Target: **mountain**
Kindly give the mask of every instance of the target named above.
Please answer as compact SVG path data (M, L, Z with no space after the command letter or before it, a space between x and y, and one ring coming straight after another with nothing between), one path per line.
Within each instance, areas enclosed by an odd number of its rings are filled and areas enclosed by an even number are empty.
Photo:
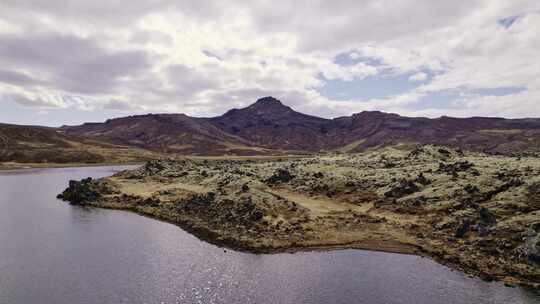
M195 118L182 114L148 114L146 115L132 116L108 120L104 123L87 123L83 125L63 128L68 135L79 136L116 144L133 146L168 153L203 153L207 151L213 154L225 153L230 150L236 150L249 149L250 144L247 140L221 130L205 119Z
M0 124L0 162L39 163L90 163L123 162L139 161L153 158L157 154L141 149L135 149L131 147L114 145L104 142L99 142L92 139L76 136L67 135L61 130L54 128L35 126L25 126L6 124Z
M206 120L225 132L247 140L254 145L274 149L308 151L315 151L327 148L326 128L329 124L329 120L300 113L295 111L291 108L282 104L279 100L271 97L266 97L260 99L253 104L243 109L234 109L230 110L221 116Z
M229 155L284 154L313 153L323 151L358 152L368 149L394 145L412 145L435 144L495 154L540 153L540 119L512 119L479 117L463 118L442 117L433 119L420 117L408 117L376 111L366 111L349 116L328 119L307 115L296 111L273 97L264 97L247 107L239 109L231 109L221 116L206 118L191 117L184 114L150 114L111 119L103 123L87 123L77 126L65 126L58 128L0 125L0 161L13 160L43 162L47 161L62 162L70 161L101 162L125 155L130 159L139 159L164 154ZM121 154L113 152L119 149L123 149Z
M67 134L117 144L133 146L168 153L216 155L224 154L249 155L254 154L309 153L324 151L358 152L370 148L401 144L415 145L422 144L438 144L462 149L494 153L509 154L517 152L533 152L540 151L540 119L512 119L479 117L463 118L442 117L434 119L419 117L405 117L395 114L373 111L366 111L349 116L329 119L307 115L296 111L273 97L264 97L247 107L239 109L232 109L220 116L208 118L200 118L190 117L184 114L152 114L127 117L109 120L104 123L94 123L62 128Z
M433 119L419 117L415 118L402 116L374 111L376 112L363 112L347 117L338 118L333 120L335 133L330 134L336 138L342 138L341 144L360 140L358 145L350 151L360 151L373 147L401 144L436 144L469 150L490 153L510 154L516 152L535 152L540 151L540 119L511 119L478 117L466 118L458 118L444 117Z

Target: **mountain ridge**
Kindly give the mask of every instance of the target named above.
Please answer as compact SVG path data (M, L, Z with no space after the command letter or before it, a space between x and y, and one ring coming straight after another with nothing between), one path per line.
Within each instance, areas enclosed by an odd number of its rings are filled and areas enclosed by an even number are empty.
M198 125L199 138L206 138L208 133L217 134L217 139L213 137L213 144L209 144L208 140L190 142L191 147L176 150L176 152L190 154L259 154L256 148L265 149L265 152L292 151L313 153L323 151L338 151L347 145L347 152L359 152L369 148L400 144L437 144L484 152L505 154L527 150L540 151L540 119L512 119L485 117L457 118L450 117L430 118L401 116L397 114L378 111L365 111L331 119L309 115L296 111L272 96L267 96L246 107L230 110L219 116L206 118L190 117L191 123ZM168 134L179 137L194 130L171 125ZM66 129L67 133L82 136L90 135L84 127L72 127ZM139 147L155 149L155 147L143 144ZM180 140L177 138L169 142L173 143ZM168 114L150 114L159 116Z
M330 119L309 115L296 111L275 98L268 96L259 99L254 103L246 107L228 110L222 115L211 117L192 117L185 114L143 114L109 119L101 123L95 122L57 128L34 126L17 126L19 135L21 128L43 135L33 137L36 142L46 144L49 139L61 137L58 148L62 148L62 142L71 141L79 142L83 141L141 149L163 154L208 155L242 155L297 154L327 152L359 152L369 149L394 145L405 145L410 146L434 144L467 150L496 154L540 153L540 118L509 119L497 117L481 117L457 118L444 116L439 118L409 117L378 111L365 111ZM0 135L3 140L3 155L10 155L4 151L14 147L22 148L17 143L22 141L9 131L12 125L0 124Z

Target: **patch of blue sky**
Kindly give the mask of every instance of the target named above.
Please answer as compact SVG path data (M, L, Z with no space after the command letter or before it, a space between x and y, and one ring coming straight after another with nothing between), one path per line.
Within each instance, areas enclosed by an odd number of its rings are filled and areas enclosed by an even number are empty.
M349 81L331 79L326 79L323 75L318 76L324 81L325 85L316 89L320 94L328 98L335 100L352 100L365 101L371 99L387 98L393 96L405 93L431 81L435 74L433 71L425 70L412 72L400 73L390 67L385 65L381 60L377 58L361 56L353 52L348 52L337 55L334 59L334 63L344 66L351 66L360 63L380 68L380 72L376 75L372 75L364 78L355 78ZM409 78L419 72L426 74L425 79L413 81Z
M375 99L391 98L395 96L409 92L422 85L429 83L437 73L427 69L416 72L399 73L386 66L378 59L358 56L350 56L351 53L343 53L335 57L334 61L338 64L345 66L349 66L362 62L366 64L382 68L379 74L370 76L363 78L356 78L350 81L336 80L325 79L323 75L319 77L324 81L325 85L316 89L320 94L328 98L335 100L354 100L360 102ZM477 96L503 96L515 94L525 91L525 87L496 87L492 88L472 89L465 88L433 92L421 98L409 106L413 109L437 108L444 109L459 108L465 99ZM426 78L414 81L409 78L417 73L424 73ZM512 23L520 16L516 16L515 18L504 21L507 24Z
M521 17L523 16L521 15L513 15L515 16L511 16L504 18L498 20L498 23L502 26L508 29L509 28Z
M334 58L334 62L337 64L344 66L351 66L361 62L372 66L382 66L384 65L381 59L371 57L361 56L350 56L355 52L348 52L346 53L342 53L338 55Z
M454 90L444 90L442 91L432 92L422 97L415 102L406 107L412 110L438 109L452 109L459 108L463 102L463 98L462 94L458 91Z
M497 97L516 94L525 91L527 88L519 87L499 87L497 88L491 88L475 89L471 90L463 89L444 90L430 93L421 98L414 103L408 105L408 108L412 110L439 109L456 109L461 108L466 100L472 97L499 96Z
M409 78L417 72L413 72L398 74L383 71L379 74L362 78L356 78L350 81L336 80L330 80L320 76L326 84L318 89L320 94L328 98L335 100L356 100L363 101L373 99L385 98L405 93L431 81L434 75L431 71L422 71L427 76L424 80L416 81L411 81Z
M483 96L503 96L517 94L526 91L526 87L515 87L509 86L511 87L504 87L488 88L476 89L468 91L472 94Z

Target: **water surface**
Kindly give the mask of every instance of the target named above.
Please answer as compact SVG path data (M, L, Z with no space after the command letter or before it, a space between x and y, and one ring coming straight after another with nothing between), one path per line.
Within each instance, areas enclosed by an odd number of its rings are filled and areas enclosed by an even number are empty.
M199 240L175 226L126 212L78 207L59 201L55 197L67 184L68 180L109 175L124 167L90 167L92 168L35 169L0 172L0 304L59 303L340 303L416 303L420 304L455 303L540 303L540 293L519 288L509 288L500 283L488 283L451 270L428 259L414 256L355 250L265 255L257 255L225 250Z

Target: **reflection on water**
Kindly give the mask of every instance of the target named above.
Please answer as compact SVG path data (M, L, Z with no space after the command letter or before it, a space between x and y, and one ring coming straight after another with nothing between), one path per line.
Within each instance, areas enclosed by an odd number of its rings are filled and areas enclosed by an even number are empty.
M55 196L66 186L69 179L110 175L122 167L95 167L89 168L22 170L0 173L0 303L238 303L495 303L540 303L540 292L506 287L499 283L488 283L451 270L428 259L413 256L353 250L267 255L256 255L225 250L203 242L175 226L126 212L76 207L56 200Z

